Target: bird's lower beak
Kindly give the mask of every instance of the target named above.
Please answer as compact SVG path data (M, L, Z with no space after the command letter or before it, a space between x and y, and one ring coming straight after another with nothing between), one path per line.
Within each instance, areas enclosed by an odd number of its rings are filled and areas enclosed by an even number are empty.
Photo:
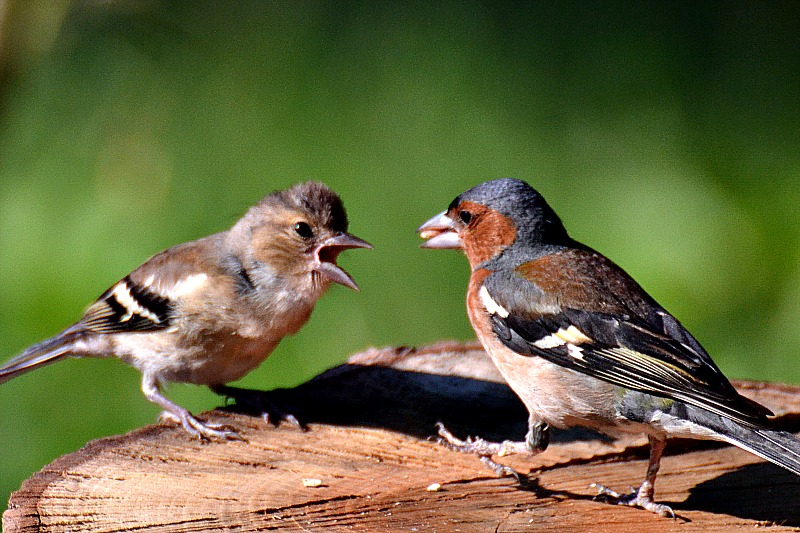
M453 220L447 216L446 211L436 215L421 225L417 230L420 236L427 241L421 245L422 248L437 249L458 249L462 248L462 242L459 236Z
M333 282L343 285L357 291L360 290L358 286L349 274L335 263L339 254L346 249L359 248L373 249L372 245L365 241L347 233L339 233L321 243L315 251L315 256L317 260L315 270Z

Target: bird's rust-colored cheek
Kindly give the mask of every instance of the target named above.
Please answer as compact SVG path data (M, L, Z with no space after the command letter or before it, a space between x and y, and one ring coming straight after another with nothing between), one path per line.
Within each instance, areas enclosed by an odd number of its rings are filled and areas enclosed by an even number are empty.
M515 241L517 233L516 227L511 220L497 211L469 202L463 202L460 207L469 210L475 216L475 222L464 230L463 239L465 251L470 263L473 267L498 255Z

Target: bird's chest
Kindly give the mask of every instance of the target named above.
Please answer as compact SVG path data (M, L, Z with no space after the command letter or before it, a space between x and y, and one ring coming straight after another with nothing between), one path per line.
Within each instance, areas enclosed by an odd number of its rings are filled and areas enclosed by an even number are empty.
M188 381L203 384L221 384L239 379L260 365L269 355L282 338L277 336L244 337L234 332L217 334L214 339L209 339L208 346L188 367L192 370Z
M281 337L294 334L306 323L310 316L316 302L323 293L291 287L271 287L257 291L244 302L250 307L250 312L246 314L247 319L237 316L231 321L230 328L244 337Z
M606 429L610 423L615 423L617 419L613 406L617 391L612 385L565 368L535 355L522 355L506 347L492 330L490 315L479 295L479 287L471 286L468 292L468 315L479 339L508 384L525 404L533 419L546 422L557 429L578 425Z
M247 318L239 316L229 322L228 327L217 330L207 330L200 333L202 350L197 356L194 366L192 380L203 383L226 383L240 378L261 364L284 337L294 334L306 323L313 309L313 305L296 298L281 300L273 298L270 306L254 308L252 312L247 314Z
M162 381L185 382L208 385L221 384L239 379L258 366L266 359L283 337L293 334L306 322L313 308L313 303L291 295L273 294L272 298L264 302L254 299L239 302L240 306L235 308L215 307L184 308L172 328L161 332L127 334L116 337L117 348L122 359L144 372L159 376ZM242 305L251 305L251 309L243 310Z

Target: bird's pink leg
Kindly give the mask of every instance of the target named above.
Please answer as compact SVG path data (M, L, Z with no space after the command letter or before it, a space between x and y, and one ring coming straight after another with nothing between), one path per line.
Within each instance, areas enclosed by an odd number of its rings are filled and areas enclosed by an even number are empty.
M187 432L200 439L210 440L214 439L227 440L243 440L241 436L229 426L214 424L206 424L197 419L186 409L172 402L161 393L157 379L153 376L146 373L143 375L141 388L146 398L164 409L159 418L163 420L169 420L180 424Z
M650 457L646 477L638 489L626 495L622 495L600 484L591 484L598 489L598 495L603 497L615 504L637 507L653 512L662 516L675 518L675 514L669 506L656 503L653 498L654 494L654 484L660 465L660 461L666 445L666 440L648 436L650 447Z

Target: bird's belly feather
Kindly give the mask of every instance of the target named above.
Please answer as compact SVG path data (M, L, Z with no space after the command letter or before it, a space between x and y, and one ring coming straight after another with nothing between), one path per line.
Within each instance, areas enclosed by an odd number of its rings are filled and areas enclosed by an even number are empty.
M588 377L550 362L540 357L521 355L509 349L497 340L480 335L481 341L509 385L521 399L535 420L543 421L556 428L582 426L607 431L610 427L623 422L614 408L616 397L619 393L617 387L599 380Z
M245 338L232 333L220 333L208 337L207 341L176 348L162 336L170 333L132 333L118 336L115 340L122 360L138 369L141 373L157 376L160 382L181 382L208 385L222 384L239 379L258 366L267 358L280 339L275 337Z

